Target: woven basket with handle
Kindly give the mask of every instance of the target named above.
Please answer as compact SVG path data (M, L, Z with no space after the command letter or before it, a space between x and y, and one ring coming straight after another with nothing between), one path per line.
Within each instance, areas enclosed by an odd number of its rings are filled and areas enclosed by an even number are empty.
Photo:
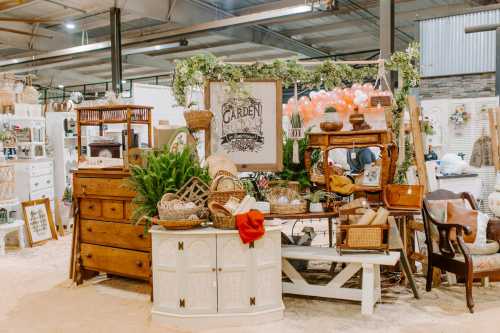
M184 117L186 121L187 127L192 130L206 130L210 129L211 121L214 115L209 111L184 111Z
M232 197L236 198L241 201L246 195L246 192L243 185L240 180L234 177L223 175L218 175L213 181L211 185L208 198L208 202L215 201L223 205ZM223 191L217 190L219 183L226 179L230 179L234 182L235 186L234 190Z

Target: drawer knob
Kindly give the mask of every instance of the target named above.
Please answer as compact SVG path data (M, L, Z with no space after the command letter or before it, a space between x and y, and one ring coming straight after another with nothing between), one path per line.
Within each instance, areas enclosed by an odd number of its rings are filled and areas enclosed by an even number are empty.
M88 227L87 230L88 232L92 232L92 228L90 227Z
M47 180L46 183L49 184L50 184L50 180Z
M218 271L221 272L222 270L222 268L218 268Z
M36 186L38 186L40 184L37 182L33 184Z
M140 234L137 236L141 239L144 239L144 234Z
M141 261L136 261L136 266L140 268L143 267L143 262Z
M117 208L113 207L112 206L111 211L115 212L117 210L115 209Z
M212 272L216 272L216 268L212 268Z
M90 253L85 256L90 259L91 257L92 259L92 254Z
M92 210L94 209L94 205L89 205L88 208Z

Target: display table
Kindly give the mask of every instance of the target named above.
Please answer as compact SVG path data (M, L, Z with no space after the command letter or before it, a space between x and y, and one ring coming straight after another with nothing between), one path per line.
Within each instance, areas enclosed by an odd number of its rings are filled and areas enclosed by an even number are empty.
M292 282L283 282L283 292L292 294L360 301L362 314L372 314L375 304L381 300L380 265L394 266L398 261L401 255L397 252L391 252L387 255L382 253L366 253L346 254L340 255L335 248L305 247L292 245L290 246L284 246L282 250L283 260L283 272ZM339 263L347 263L346 267L334 277L332 281L325 285L317 285L309 284L288 260L291 259L315 260ZM357 273L362 268L362 289L342 287L346 282Z
M18 232L19 242L20 249L25 247L24 225L24 221L22 220L17 220L11 223L0 224L0 256L5 255L5 239L8 234L12 232Z
M266 233L261 239L246 245L242 243L237 230L224 230L212 228L201 228L184 231L169 231L155 225L150 231L152 235L152 263L154 290L154 302L152 312L152 320L162 323L192 329L205 329L210 327L235 326L258 324L282 319L284 307L281 296L281 244L280 227L266 227Z
M333 212L324 212L314 213L292 214L264 214L264 218L267 220L279 219L284 220L297 220L318 219L328 219L329 248L333 246L333 237L332 239L333 231L333 219L339 216L338 212L337 211Z

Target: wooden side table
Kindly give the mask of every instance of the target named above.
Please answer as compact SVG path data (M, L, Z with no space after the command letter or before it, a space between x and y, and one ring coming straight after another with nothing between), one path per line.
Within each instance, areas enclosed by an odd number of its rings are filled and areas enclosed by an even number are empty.
M21 249L25 247L24 221L22 220L17 220L11 223L0 224L0 256L6 255L5 254L5 242L6 236L12 232L18 232L19 241L19 245Z

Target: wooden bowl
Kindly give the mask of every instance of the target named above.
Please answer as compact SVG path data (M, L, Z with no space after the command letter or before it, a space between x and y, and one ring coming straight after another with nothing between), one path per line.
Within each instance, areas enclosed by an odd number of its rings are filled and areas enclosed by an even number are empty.
M332 132L341 130L343 126L343 123L339 121L340 122L328 122L324 121L326 122L321 122L320 125L321 130L327 132Z

